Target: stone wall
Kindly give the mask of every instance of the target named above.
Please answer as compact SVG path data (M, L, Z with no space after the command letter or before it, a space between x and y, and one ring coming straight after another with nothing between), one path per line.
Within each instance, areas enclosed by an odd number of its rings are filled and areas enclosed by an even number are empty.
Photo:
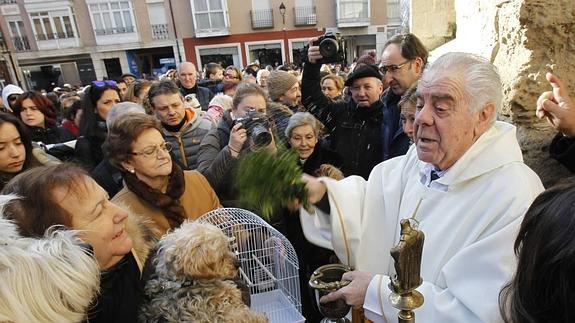
M410 31L418 36L418 37L426 47L432 49L441 45L454 38L455 34L455 9L453 0L411 0Z
M551 88L545 79L545 72L552 71L560 76L569 87L571 93L575 97L575 0L455 0L457 32L455 41L437 50L435 55L442 51L453 50L477 53L489 59L498 67L503 81L504 103L501 119L515 124L518 128L518 136L524 155L525 162L539 174L546 187L563 177L569 176L569 172L559 164L549 158L549 143L556 132L543 121L535 117L536 100L540 93Z

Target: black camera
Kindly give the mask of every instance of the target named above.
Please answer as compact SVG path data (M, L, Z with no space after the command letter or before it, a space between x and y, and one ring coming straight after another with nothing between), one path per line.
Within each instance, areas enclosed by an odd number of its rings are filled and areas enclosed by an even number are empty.
M270 124L268 118L260 114L254 109L250 109L245 117L241 118L235 119L232 126L238 123L242 124L242 128L246 129L248 135L251 139L256 148L260 148L268 146L272 141L272 135L268 129L270 128Z
M334 63L341 63L346 61L346 47L344 38L339 35L339 33L327 32L318 38L317 41L313 42L313 46L319 46L320 54L324 57L320 60L316 61L317 64ZM308 53L309 46L305 46L302 50L302 57L304 62L308 62Z

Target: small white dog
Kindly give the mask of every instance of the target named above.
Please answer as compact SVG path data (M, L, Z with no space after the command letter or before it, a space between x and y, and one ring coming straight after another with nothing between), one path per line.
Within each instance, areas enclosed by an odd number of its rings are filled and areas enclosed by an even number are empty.
M158 244L158 249L153 260L153 273L151 277L146 283L144 301L139 319L143 322L220 322L251 323L267 322L266 316L251 311L242 300L242 294L234 279L238 273L238 264L235 254L230 250L228 239L220 229L213 225L187 221L177 229L163 237Z
M53 229L48 230L44 238L40 239L24 238L19 235L15 224L2 216L4 207L14 196L0 196L0 322L77 322L85 319L87 308L99 290L100 274L97 262L93 256L84 247L74 231Z

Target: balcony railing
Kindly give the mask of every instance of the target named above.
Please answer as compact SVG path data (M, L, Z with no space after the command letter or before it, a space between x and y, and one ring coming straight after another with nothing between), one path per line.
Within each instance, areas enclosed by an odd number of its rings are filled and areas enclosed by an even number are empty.
M296 26L301 26L316 25L317 23L316 9L315 6L306 6L304 7L294 7L294 15L295 19L294 24Z
M117 34L134 33L135 31L135 27L133 26L129 26L125 27L108 28L104 29L95 29L95 31L96 35L110 35Z
M12 37L12 41L14 46L17 51L27 51L31 50L29 42L26 36L22 36L24 37Z
M157 40L160 39L169 39L168 26L167 24L153 24L152 26L151 24L152 30L152 38Z
M273 13L272 9L263 9L259 10L250 10L251 17L252 29L273 28L274 26Z
M15 4L17 3L16 0L0 0L0 5L11 4Z
M56 39L60 39L75 38L74 35L65 33L53 33L49 34L35 34L36 40L40 41Z

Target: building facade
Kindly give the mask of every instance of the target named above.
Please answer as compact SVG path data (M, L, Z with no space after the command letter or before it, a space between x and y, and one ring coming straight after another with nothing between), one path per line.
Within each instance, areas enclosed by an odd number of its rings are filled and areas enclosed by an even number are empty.
M241 68L256 60L263 65L277 65L285 63L301 64L300 51L310 38L329 32L339 32L346 41L348 62L368 50L380 50L386 39L400 29L399 0L330 0L326 1L308 0L245 0L25 0L0 0L0 41L2 48L0 59L0 83L14 83L28 89L49 89L67 83L74 85L87 84L94 79L115 78L127 72L143 77L154 77L177 65L182 60L192 61L200 67L211 61L218 62L225 66L233 64Z

